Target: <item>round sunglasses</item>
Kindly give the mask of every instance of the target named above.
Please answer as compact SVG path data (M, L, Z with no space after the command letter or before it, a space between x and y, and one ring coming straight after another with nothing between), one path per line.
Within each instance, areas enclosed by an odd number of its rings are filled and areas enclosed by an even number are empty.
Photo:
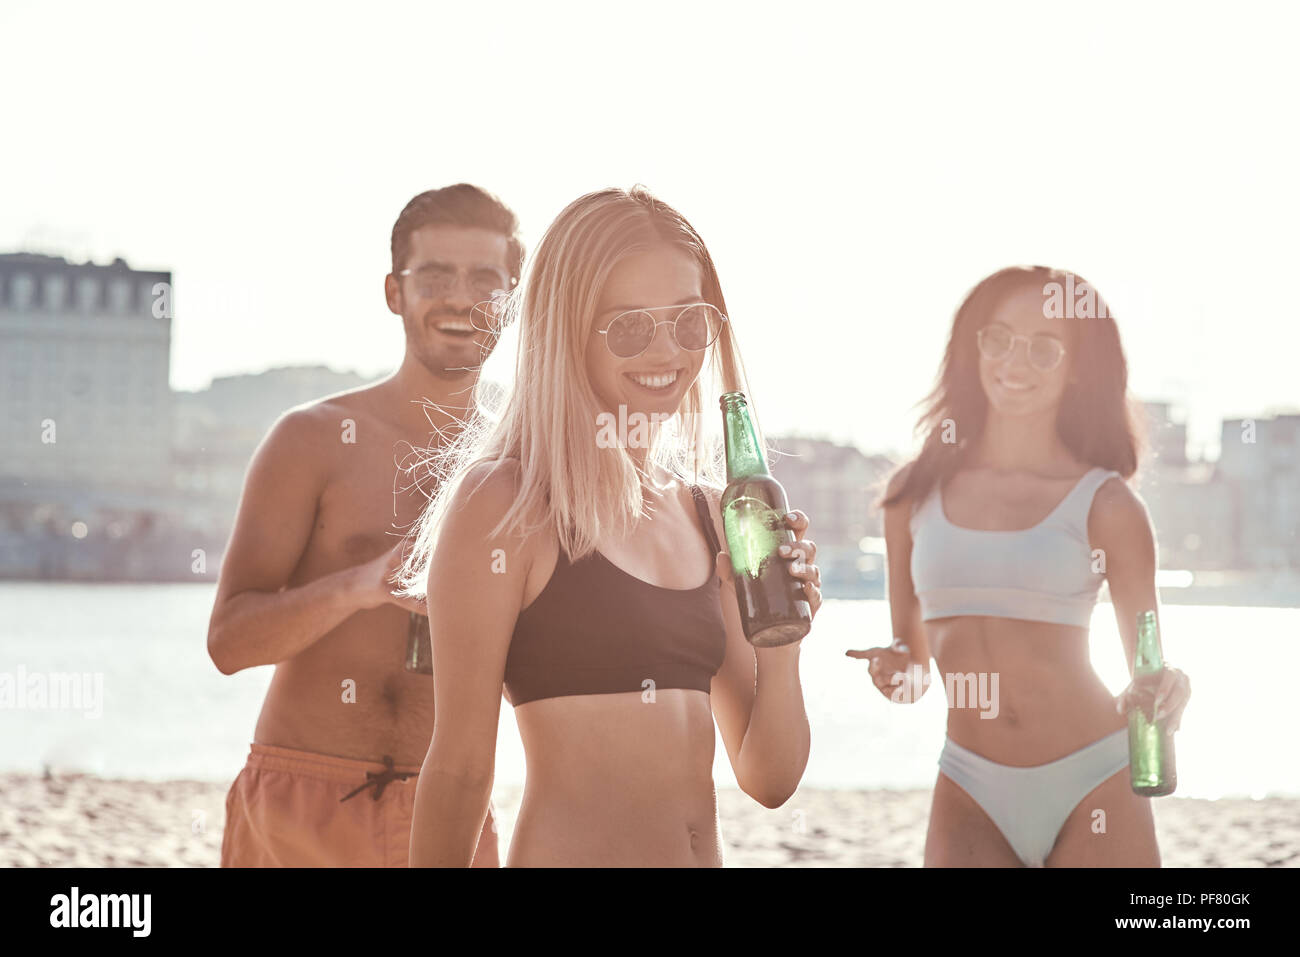
M679 348L688 351L702 351L716 340L728 318L708 302L695 304L655 307L630 310L619 314L603 329L596 331L604 336L607 347L616 358L627 359L641 355L651 344L660 324L670 325L674 340ZM656 320L652 313L677 309L676 315L671 319Z
M994 322L980 329L977 334L977 341L980 354L989 361L999 361L1011 355L1018 341L1026 342L1029 364L1040 372L1050 372L1058 366L1066 353L1065 347L1059 339L1046 333L1024 336L1014 334L1010 328L1000 323Z

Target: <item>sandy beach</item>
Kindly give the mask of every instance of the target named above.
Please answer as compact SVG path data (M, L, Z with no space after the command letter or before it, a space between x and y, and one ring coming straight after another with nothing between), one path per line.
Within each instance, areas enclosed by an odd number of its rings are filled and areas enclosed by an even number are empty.
M0 866L217 866L224 823L225 784L188 781L147 782L103 779L82 774L35 775L0 773ZM930 794L925 790L804 790L800 791L781 809L767 810L737 790L718 790L726 866L855 866L878 867L921 866ZM1300 798L1205 800L1173 797L1155 801L1156 824L1165 867L1265 866L1300 866ZM507 847L522 790L503 788L494 793L503 850Z

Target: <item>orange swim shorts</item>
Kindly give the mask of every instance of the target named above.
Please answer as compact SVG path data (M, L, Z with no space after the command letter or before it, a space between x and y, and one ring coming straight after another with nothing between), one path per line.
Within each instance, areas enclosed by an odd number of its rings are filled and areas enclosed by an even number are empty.
M221 855L221 867L408 867L411 820L419 767L366 761L253 743L247 762L228 791ZM494 811L489 803L473 866L498 866Z

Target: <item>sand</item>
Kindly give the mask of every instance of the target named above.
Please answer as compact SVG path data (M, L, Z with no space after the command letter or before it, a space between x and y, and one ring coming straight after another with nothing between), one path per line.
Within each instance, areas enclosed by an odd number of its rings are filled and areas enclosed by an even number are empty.
M224 800L228 785L188 781L148 782L104 779L78 774L43 775L0 774L0 866L217 866L224 823ZM736 789L718 791L727 866L921 866L930 796L927 790L904 791L828 790L802 789L781 809L767 810ZM1300 797L1207 800L1172 797L1155 801L1157 832L1164 863L1170 867L1300 866ZM522 790L502 787L495 792L502 850L507 847Z

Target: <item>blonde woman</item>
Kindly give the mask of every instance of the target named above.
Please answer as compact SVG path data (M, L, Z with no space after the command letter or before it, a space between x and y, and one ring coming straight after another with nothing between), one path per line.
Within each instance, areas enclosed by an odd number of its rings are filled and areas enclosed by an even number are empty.
M762 805L777 808L794 793L806 765L810 738L798 673L800 643L758 650L745 641L721 535L719 461L702 453L702 415L715 416L720 392L745 389L742 366L712 259L699 235L679 213L641 189L592 192L566 207L541 240L524 284L505 308L518 313L520 342L514 386L498 417L474 421L433 467L445 479L421 520L401 577L409 594L426 594L433 642L435 718L433 740L419 776L411 839L412 866L469 866L489 804L501 692L513 705L527 760L526 786L507 859L508 866L721 866L722 852L712 771L716 722L740 787ZM822 598L806 516L794 511L786 519L796 538L786 564L816 613ZM722 388L705 389L705 360Z

